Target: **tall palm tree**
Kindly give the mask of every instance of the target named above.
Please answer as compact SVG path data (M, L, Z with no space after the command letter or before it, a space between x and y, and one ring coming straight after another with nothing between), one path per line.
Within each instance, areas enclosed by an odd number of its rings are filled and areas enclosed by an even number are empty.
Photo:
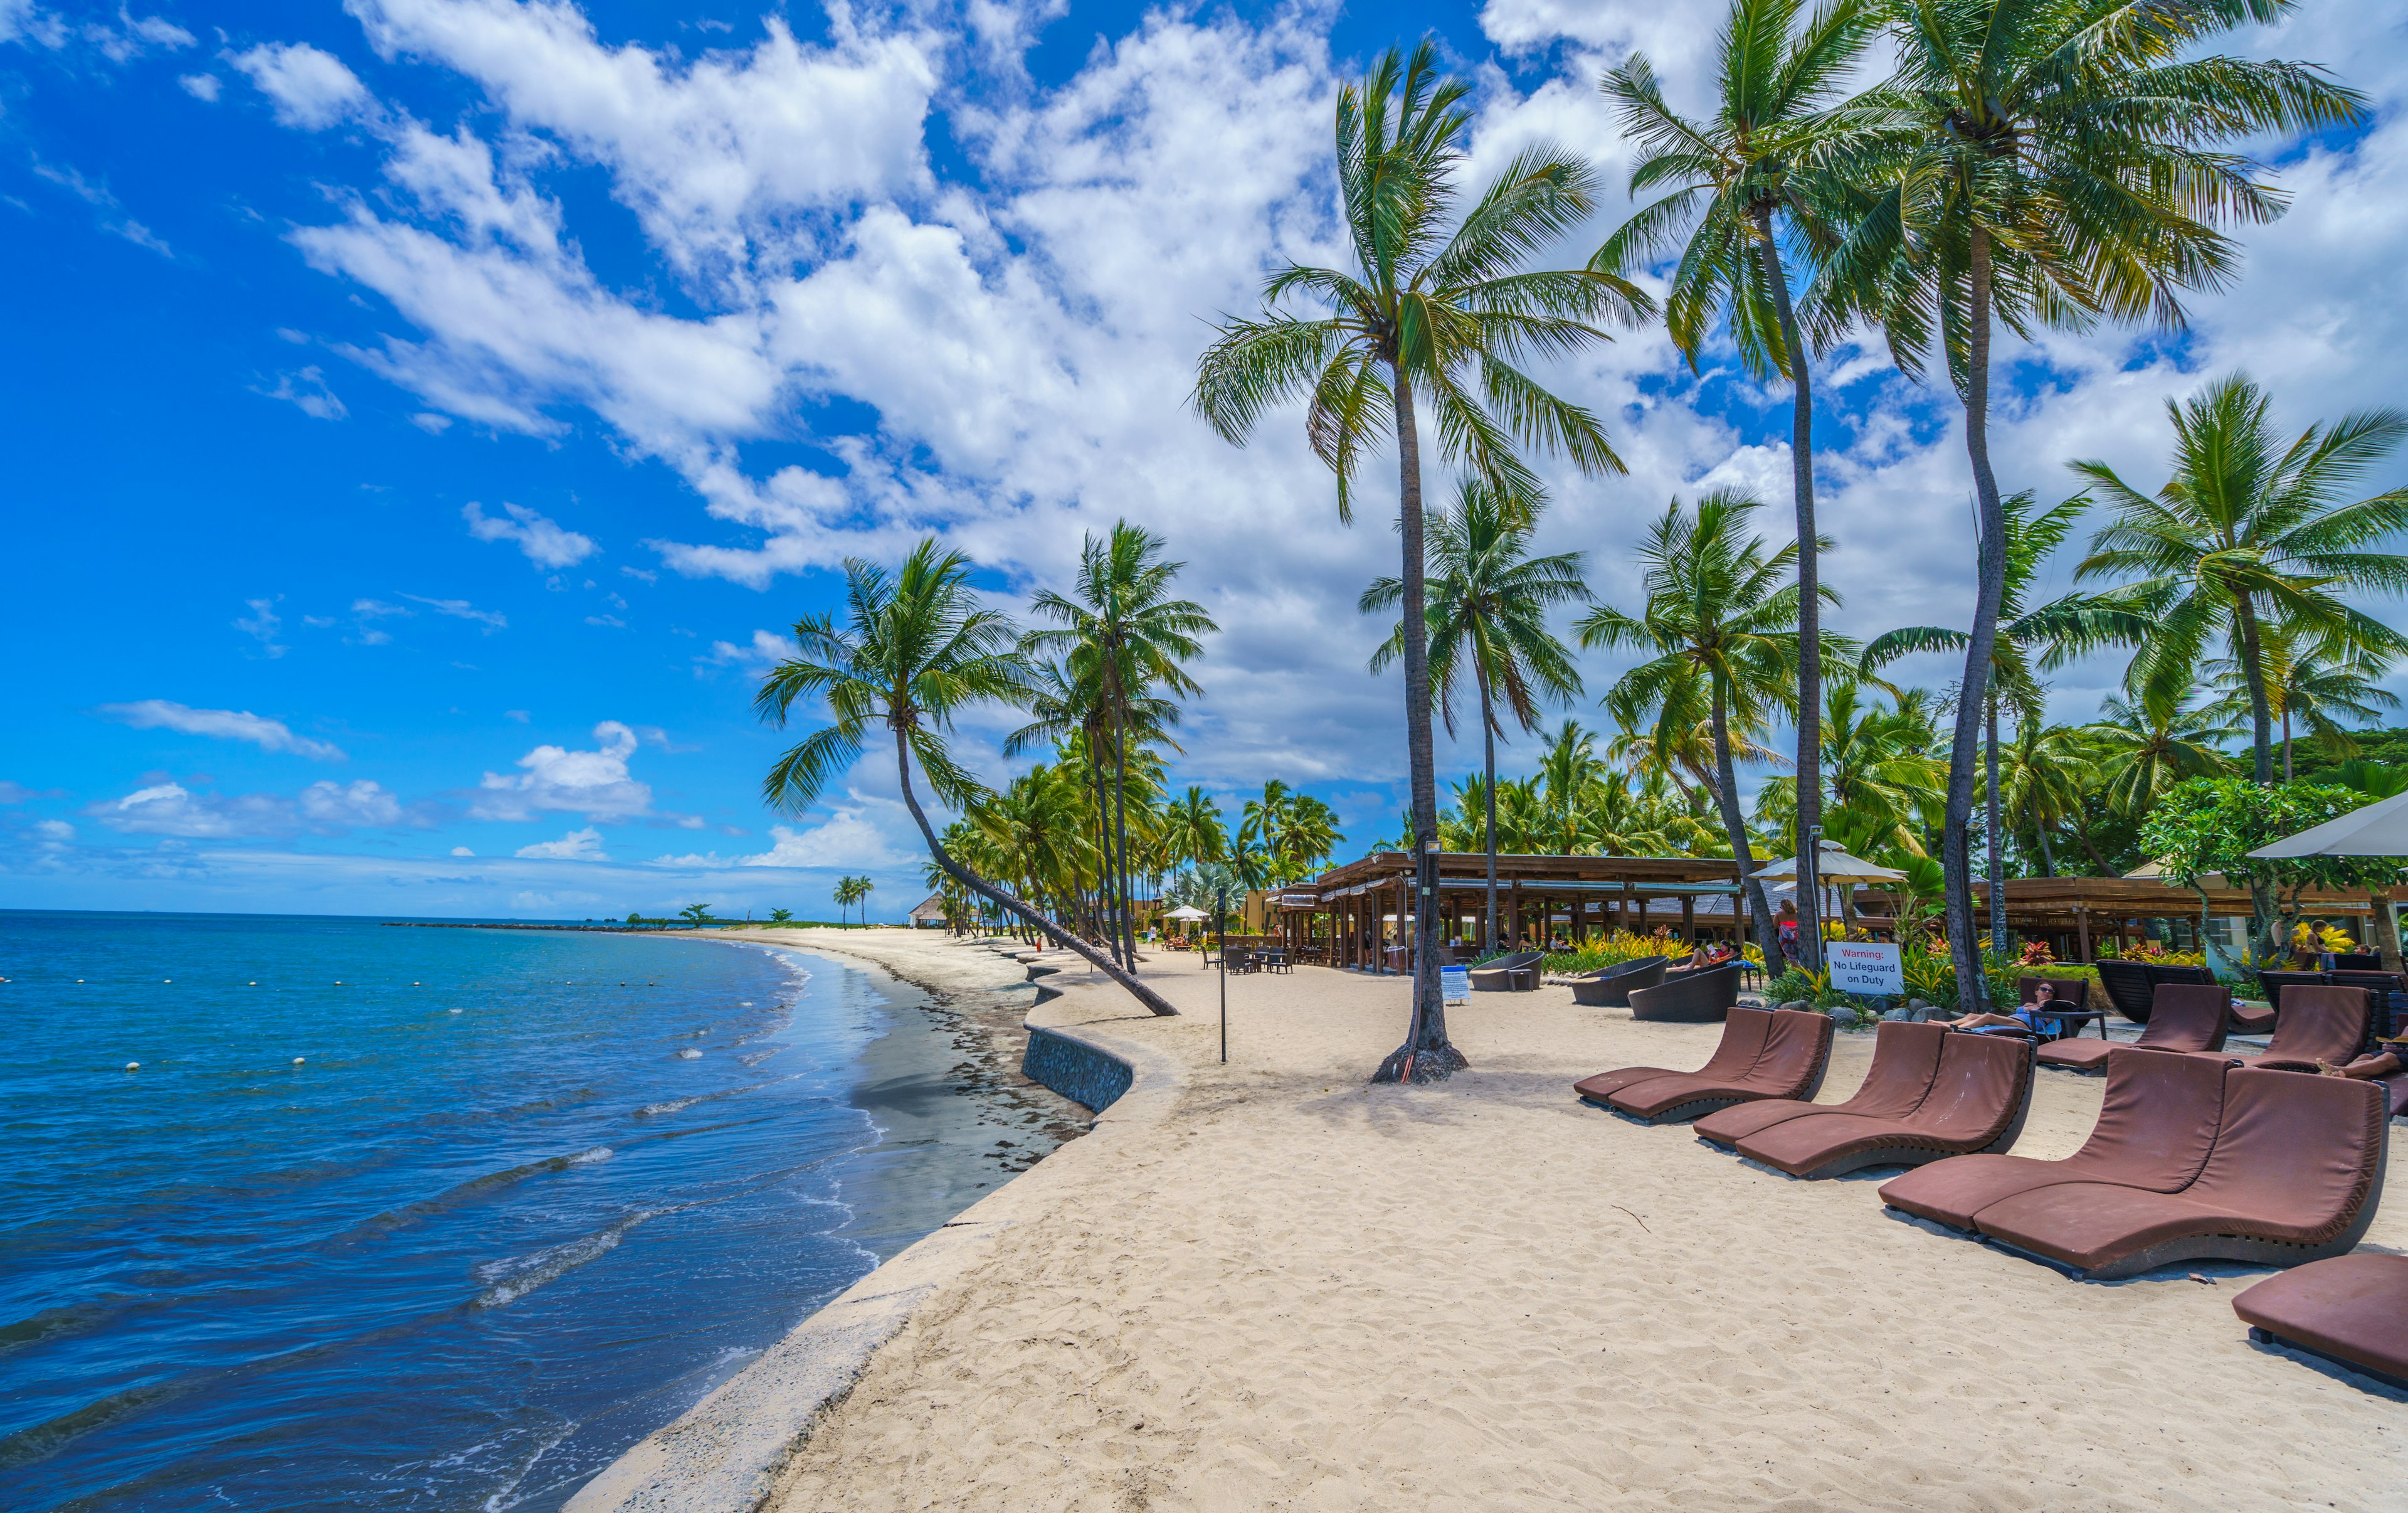
M969 559L930 539L921 541L894 574L864 559L847 558L845 624L826 612L803 618L793 627L798 652L771 668L755 697L755 711L768 723L783 726L796 699L815 696L827 705L831 721L786 752L764 780L765 800L788 812L805 808L860 756L872 725L883 725L894 736L900 793L935 860L968 890L995 903L1099 969L1156 1015L1175 1015L1174 1007L1114 962L1020 900L966 869L945 850L920 804L910 775L915 758L938 799L959 811L982 795L983 787L953 758L946 741L959 712L981 703L1017 704L1028 695L1029 676L1009 617L983 605L968 581Z
M1225 860L1227 836L1220 810L1199 786L1191 785L1166 812L1168 855L1173 865L1220 862Z
M1731 731L1759 728L1772 712L1790 710L1796 697L1798 600L1794 542L1770 552L1749 527L1762 502L1738 490L1722 489L1700 497L1693 515L1676 498L1644 536L1638 552L1646 600L1640 615L1600 605L1581 621L1580 633L1584 648L1629 648L1656 654L1620 678L1603 702L1626 728L1651 723L1676 730L1696 726L1701 683L1713 743L1713 789L1734 859L1750 892L1759 942L1768 963L1781 960L1777 930L1761 882L1752 876L1752 851L1738 796ZM1818 590L1826 602L1838 605L1840 597L1826 584Z
M1619 230L1598 256L1620 272L1682 239L1682 252L1666 301L1667 327L1694 369L1715 330L1727 327L1747 369L1759 381L1778 373L1792 384L1791 468L1797 540L1816 541L1811 355L1802 342L1783 249L1784 238L1800 252L1832 239L1820 209L1833 196L1817 189L1816 166L1830 155L1849 119L1832 110L1879 18L1866 0L1828 0L1801 25L1799 0L1734 0L1719 38L1714 114L1692 122L1668 106L1647 57L1636 53L1601 81L1604 92L1620 105L1624 134L1637 145L1630 192L1675 186ZM1805 550L1798 556L1800 615L1795 808L1801 832L1821 825L1819 554ZM1800 942L1806 967L1818 969L1822 945L1813 888L1799 889Z
M838 907L840 926L851 923L847 912L858 897L855 887L855 879L850 875L839 877L832 890L831 899Z
M2029 721L2039 718L2045 696L2038 672L2104 646L2136 644L2152 631L2150 621L2131 608L2088 594L2071 594L2039 606L2028 602L2047 560L2069 536L2090 501L2081 494L2041 512L2034 494L2024 490L2002 502L2002 575L1982 705L1984 726L1985 821L1992 941L2000 952L2006 948L2000 716L2002 702ZM1911 653L1966 649L1972 634L1946 627L1915 627L1891 630L1868 643L1858 661L1862 676Z
M2188 402L2167 402L2175 442L2170 478L2155 496L2141 494L2102 461L2074 463L2114 512L2076 575L2129 579L2115 596L2150 618L2154 629L2132 670L2136 687L2163 688L2190 678L2215 639L2225 640L2248 702L2255 775L2260 784L2272 783L2272 723L2264 641L2271 620L2288 637L2328 641L2340 650L2390 658L2408 651L2408 638L2344 602L2344 592L2408 592L2408 557L2368 550L2408 526L2408 487L2344 502L2352 482L2408 436L2408 413L2391 409L2353 413L2332 425L2312 425L2286 446L2272 422L2270 397L2243 374L2219 380Z
M1029 641L1039 650L1083 648L1094 661L1101 700L1111 715L1113 892L1118 928L1116 941L1126 961L1135 962L1135 948L1126 818L1128 704L1156 687L1183 698L1201 691L1183 665L1202 653L1198 637L1220 628L1199 604L1168 597L1169 584L1185 564L1162 560L1163 540L1122 519L1101 541L1091 534L1084 537L1074 600L1046 589L1032 597L1031 612L1061 622L1059 628L1034 632ZM1175 706L1165 724L1176 721Z
M2099 781L2108 806L2125 815L2142 819L2165 791L2191 777L2222 775L2227 769L2221 744L2240 733L2240 727L2210 710L2198 707L2193 687L2182 687L2170 694L2156 688L2141 694L2134 703L2111 695L2101 700L2101 719L2083 732L2096 756Z
M1583 692L1571 653L1546 628L1547 612L1559 604L1588 598L1578 551L1532 558L1526 552L1543 500L1506 498L1475 474L1460 480L1455 507L1440 515L1429 535L1425 627L1428 646L1428 678L1450 738L1455 734L1458 684L1467 673L1476 691L1484 746L1484 773L1493 806L1499 699L1526 733L1537 729L1541 698L1569 703ZM1494 950L1497 918L1497 847L1493 807L1484 831L1486 941ZM1403 584L1396 578L1381 578L1363 592L1357 607L1365 613L1392 612L1403 597ZM1369 670L1377 674L1402 654L1407 637L1402 620L1369 659Z
M2285 624L2261 627L2262 691L2272 719L2278 724L2283 781L2292 781L2294 724L2300 725L2334 758L2349 758L2359 751L2356 740L2342 719L2370 724L2401 706L2401 699L2378 684L2388 670L2388 657L2326 639L2308 641ZM2237 718L2254 714L2246 673L2240 658L2210 660L2203 669L2211 684L2223 690L2214 708Z
M875 891L876 886L874 879L867 875L857 875L853 880L854 891L853 902L862 907L862 925L867 929L867 900Z
M1361 81L1340 90L1335 119L1339 192L1354 271L1288 265L1266 281L1261 317L1226 321L1199 363L1193 403L1223 438L1242 444L1269 406L1309 394L1308 439L1337 478L1340 519L1351 519L1351 483L1364 450L1393 435L1398 462L1406 728L1415 857L1436 843L1437 814L1425 612L1425 540L1418 405L1431 408L1442 456L1460 460L1504 491L1527 495L1536 484L1518 445L1560 452L1585 474L1620 469L1598 416L1549 391L1524 368L1527 360L1560 358L1605 338L1597 323L1653 308L1635 285L1603 268L1523 272L1534 252L1584 223L1594 208L1596 178L1588 164L1549 141L1527 145L1466 206L1455 182L1469 121L1467 82L1440 76L1436 43L1425 40L1408 59L1392 49ZM1405 1045L1384 1060L1374 1080L1435 1080L1463 1063L1446 1036L1433 931L1418 932L1412 1026ZM1330 313L1312 319L1277 309L1291 293L1319 301Z
M1290 801L1280 832L1279 847L1284 879L1294 882L1311 876L1345 838L1337 827L1337 814L1327 804L1310 795L1296 795Z
M1852 205L1850 233L1828 258L1819 312L1830 338L1859 318L1880 323L1900 369L1918 375L1936 339L1963 407L1978 526L1976 595L1954 730L1943 846L1950 945L1963 1006L1977 1007L1985 978L1975 941L1967 831L2005 572L2006 519L1986 441L1993 325L2025 337L2042 326L2082 328L2101 317L2180 326L2186 291L2226 286L2238 265L2238 249L2218 225L2269 221L2284 205L2249 159L2211 149L2269 130L2315 129L2360 118L2362 99L2310 65L2197 55L2199 44L2245 20L2272 20L2292 8L2282 0L1892 0L1897 72L1846 112L1871 145L1845 168L1872 186Z
M2015 740L2006 754L2002 788L2005 815L2010 824L2031 826L2044 877L2057 875L2050 834L2068 817L2081 814L2084 793L2095 779L2096 764L2093 746L2077 728L2053 725L2035 715L2028 715L2019 722Z

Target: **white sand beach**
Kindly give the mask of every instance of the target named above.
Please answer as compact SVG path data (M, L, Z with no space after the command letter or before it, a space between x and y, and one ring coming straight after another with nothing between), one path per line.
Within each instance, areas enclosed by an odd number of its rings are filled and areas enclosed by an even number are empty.
M1968 1509L2402 1507L2408 1399L2300 1357L2250 1345L2229 1300L2263 1270L2214 1263L2117 1284L2081 1284L2029 1261L1887 1218L1874 1192L1887 1171L1810 1184L1750 1167L1675 1127L1643 1128L1577 1103L1569 1084L1609 1066L1702 1064L1720 1027L1638 1025L1623 1011L1576 1008L1567 989L1477 996L1450 1020L1472 1068L1441 1087L1368 1087L1364 1076L1403 1033L1406 985L1321 969L1228 979L1229 1065L1217 1063L1216 976L1172 954L1147 968L1183 1017L1146 1017L1096 973L1065 971L1036 1023L1071 1025L1139 1061L1139 1089L1077 1139L964 1216L1005 1222L978 1263L937 1287L795 1454L769 1506L793 1513L882 1508L1310 1509L1563 1507ZM982 947L898 931L803 934L918 980L995 985L995 956ZM2100 1105L2100 1081L2043 1071L2019 1154L2061 1157L2080 1145ZM1870 1034L1841 1034L1822 1101L1844 1100L1870 1059ZM2368 1246L2408 1250L2408 1198L2396 1167Z

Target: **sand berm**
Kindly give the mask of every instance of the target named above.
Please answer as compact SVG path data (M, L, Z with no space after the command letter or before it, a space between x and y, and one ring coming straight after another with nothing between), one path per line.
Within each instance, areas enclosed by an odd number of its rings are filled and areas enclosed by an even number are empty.
M1439 1087L1369 1087L1365 1076L1404 1031L1406 984L1315 968L1228 979L1229 1064L1217 1062L1216 976L1174 952L1144 969L1183 1016L1156 1020L1069 956L1033 1023L1070 1028L1138 1066L1125 1105L961 1216L984 1232L972 1261L935 1281L788 1455L763 1506L792 1513L873 1509L2398 1509L2408 1506L2408 1396L2247 1338L2229 1300L2263 1269L2213 1263L2102 1286L1886 1217L1874 1190L1887 1172L1817 1183L1790 1180L1700 1145L1684 1126L1642 1127L1579 1104L1571 1081L1619 1064L1702 1065L1720 1027L1636 1024L1624 1010L1577 1008L1566 989L1477 995L1450 1017L1471 1070ZM982 945L884 930L791 933L928 985L1008 982L1019 973ZM2054 1159L2078 1147L2100 1106L2099 1080L2043 1071L2018 1153ZM2398 1162L2367 1247L2408 1249L2408 1197ZM1844 1100L1869 1064L1872 1036L1842 1033L1822 1100Z

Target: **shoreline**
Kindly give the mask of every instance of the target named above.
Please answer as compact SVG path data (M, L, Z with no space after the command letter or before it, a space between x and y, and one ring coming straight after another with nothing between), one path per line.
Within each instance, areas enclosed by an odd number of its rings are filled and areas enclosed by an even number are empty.
M1036 1219L1080 1185L1082 1168L1105 1160L1125 1136L1163 1117L1182 1081L1178 1063L1141 1045L1123 1045L1085 1025L1053 1024L1025 982L1006 980L1022 966L1002 952L964 940L902 936L916 951L954 950L966 971L937 972L938 959L896 960L894 953L848 952L812 940L772 943L856 959L932 997L952 1000L981 991L1029 1001L1014 1026L1024 1044L1031 1026L1088 1042L1111 1056L1135 1059L1132 1089L1083 1125L1083 1137L1066 1141L868 1273L825 1304L676 1420L640 1440L568 1498L563 1513L735 1513L765 1506L822 1419L845 1403L882 1347L909 1326L927 1304L991 1261L996 1242L1006 1232ZM1081 1107L1038 1085L1029 1085L1072 1109ZM992 1014L974 1016L982 1031L990 1028Z

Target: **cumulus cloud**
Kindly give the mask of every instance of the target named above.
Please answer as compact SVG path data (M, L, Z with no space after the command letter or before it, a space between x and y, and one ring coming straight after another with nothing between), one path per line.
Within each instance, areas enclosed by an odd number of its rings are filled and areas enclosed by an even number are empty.
M397 798L372 780L357 780L347 785L322 779L301 790L296 805L302 818L318 829L369 828L392 827L402 823L405 814Z
M331 742L295 734L285 723L244 712L194 708L172 700L149 699L129 703L101 705L97 712L102 717L141 729L165 728L181 733L250 742L267 752L285 752L322 761L345 760L345 753Z
M308 44L265 44L231 56L228 61L243 71L270 101L280 123L309 131L323 130L361 115L371 104L367 90L348 66L333 55Z
M520 858L539 859L601 861L609 859L603 849L600 835L595 828L589 826L567 833L555 841L535 843L519 849L513 854Z
M481 541L508 540L516 544L532 564L550 569L568 568L597 552L597 544L583 534L566 528L531 509L506 502L501 507L508 519L485 515L479 503L472 501L464 507L463 515L472 538Z
M203 73L180 76L178 82L192 96L208 103L215 103L220 97L223 82L215 75Z
M267 794L223 798L193 792L171 781L139 788L124 797L92 806L85 813L120 832L194 839L233 839L287 835L296 828L290 802Z
M630 777L628 761L638 746L635 731L621 722L605 720L594 728L596 750L574 751L553 744L538 745L516 763L523 771L513 775L486 771L471 806L470 814L479 819L524 821L545 812L573 812L594 820L622 819L647 813L652 797L650 786Z

